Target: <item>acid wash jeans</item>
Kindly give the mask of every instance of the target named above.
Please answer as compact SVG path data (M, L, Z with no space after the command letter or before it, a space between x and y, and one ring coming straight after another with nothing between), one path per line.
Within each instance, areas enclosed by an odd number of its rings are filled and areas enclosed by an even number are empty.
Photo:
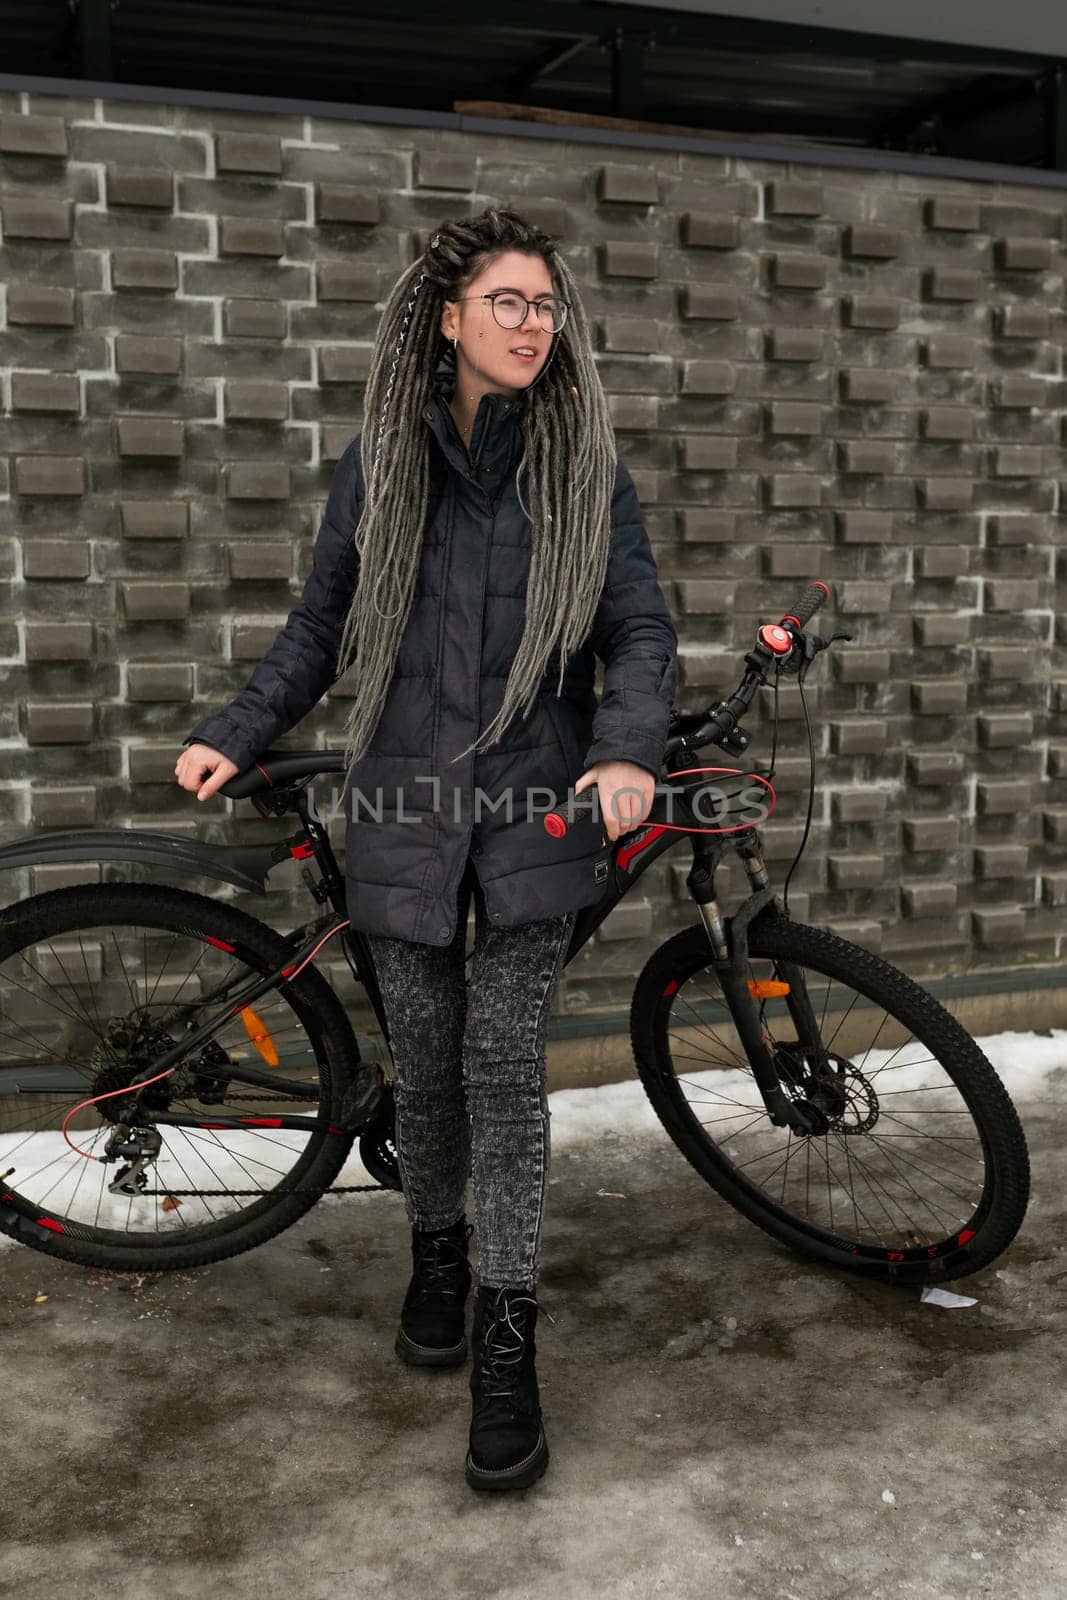
M468 1177L473 1179L481 1284L537 1289L550 1149L550 1119L546 1083L546 1027L576 916L576 912L511 927L491 927L473 865L469 858L459 889L457 930L450 945L441 948L381 935L367 935L383 999L395 1069L396 1150L409 1223L425 1231L447 1228L464 1214ZM467 978L467 924L472 894L475 900L475 939Z

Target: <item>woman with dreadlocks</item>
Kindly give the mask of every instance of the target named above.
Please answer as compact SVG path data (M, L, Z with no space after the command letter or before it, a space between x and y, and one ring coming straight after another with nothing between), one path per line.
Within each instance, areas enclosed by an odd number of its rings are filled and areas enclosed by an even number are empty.
M351 663L357 679L346 729L346 900L351 925L367 934L386 1011L395 1073L396 1148L411 1236L413 1271L401 1311L395 1351L410 1365L453 1366L466 1360L465 1305L472 1281L465 1200L472 1178L480 1260L472 1328L471 1423L465 1474L473 1488L523 1488L543 1474L549 1457L533 1358L550 1142L546 1074L546 1025L578 910L601 898L611 842L646 818L654 795L677 677L677 640L629 472L619 457L577 283L553 239L513 210L495 209L436 229L424 254L397 279L380 322L365 393L364 428L338 462L304 595L241 695L192 730L175 770L179 782L205 800L304 716ZM554 839L543 827L547 809L595 784L601 813ZM471 899L476 921L468 980L466 943ZM597 658L605 665L600 702L593 689Z

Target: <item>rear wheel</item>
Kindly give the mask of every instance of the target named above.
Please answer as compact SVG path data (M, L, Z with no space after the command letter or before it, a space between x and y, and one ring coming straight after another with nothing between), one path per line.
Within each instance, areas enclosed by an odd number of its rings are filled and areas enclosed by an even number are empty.
M757 917L748 929L749 980L783 982L789 965L800 968L828 1056L820 1066L804 1059L784 996L759 1000L785 1093L818 1108L820 1130L806 1137L771 1123L715 973L706 932L700 924L676 934L652 955L638 979L631 1006L631 1036L640 1077L662 1123L694 1168L736 1209L780 1241L819 1260L885 1280L939 1282L970 1274L1003 1253L1023 1222L1029 1196L1029 1162L1023 1130L1006 1088L971 1036L929 993L881 958L832 934L770 914Z
M0 1230L22 1243L83 1265L123 1270L164 1270L206 1264L253 1248L299 1220L338 1176L355 1137L367 1125L379 1092L375 1066L361 1061L349 1020L333 989L311 965L227 1019L215 1034L136 1100L122 1093L131 1079L205 1020L225 1011L227 994L282 965L293 948L273 930L219 901L169 887L117 884L59 889L0 911ZM227 1080L225 1068L244 1065L286 1079L285 1091ZM197 1125L179 1126L154 1121L154 1113L186 1115ZM271 1125L279 1115L307 1120L308 1128ZM212 1122L248 1118L239 1130ZM76 1105L101 1094L104 1098L68 1116Z

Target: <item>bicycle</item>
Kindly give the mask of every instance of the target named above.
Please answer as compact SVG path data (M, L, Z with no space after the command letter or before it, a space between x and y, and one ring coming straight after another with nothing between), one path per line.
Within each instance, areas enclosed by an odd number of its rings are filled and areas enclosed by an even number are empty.
M0 849L0 867L79 859L136 861L209 874L259 893L279 860L299 858L305 884L326 913L284 936L219 899L168 886L114 883L52 890L0 911L0 1041L13 1036L17 1059L0 1055L0 1230L19 1242L86 1266L160 1271L207 1264L257 1246L300 1219L323 1194L399 1190L388 1029L366 939L347 922L343 880L309 784L343 768L341 751L269 751L218 791L272 818L296 812L301 829L281 842L213 847L172 835L89 830L18 839ZM731 1206L793 1250L848 1271L898 1283L951 1281L990 1263L1012 1243L1028 1208L1029 1160L1020 1120L1002 1081L968 1032L927 990L871 952L788 916L788 883L806 842L814 797L814 748L802 683L819 652L849 634L822 639L804 629L830 590L816 580L778 624L761 625L734 695L697 713L671 712L664 762L669 782L642 824L614 841L602 899L577 913L565 966L654 862L684 838L693 850L686 883L700 920L670 936L646 961L633 990L628 1023L636 1069L664 1129L691 1165ZM807 724L811 770L807 824L780 903L769 881L756 822L709 830L696 815L700 771L693 761L708 744L738 758L752 737L740 721L763 684L795 673ZM335 936L370 1008L369 1030L359 1042L337 994L312 961ZM752 891L731 917L720 913L714 874L729 849L738 852ZM594 788L544 818L557 838L595 799ZM355 1142L374 1184L332 1188ZM38 979L56 1015L43 1014L28 979ZM93 1162L117 1172L81 1187ZM117 932L134 934L124 962ZM69 1135L93 1128L88 1150Z

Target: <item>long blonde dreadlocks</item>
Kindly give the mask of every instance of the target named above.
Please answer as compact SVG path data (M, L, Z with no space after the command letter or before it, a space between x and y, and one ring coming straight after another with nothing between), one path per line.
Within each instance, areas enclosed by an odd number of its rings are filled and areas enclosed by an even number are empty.
M348 770L365 751L379 721L412 602L427 519L431 436L421 417L442 366L454 376L456 356L439 330L444 300L456 300L498 254L512 249L540 256L549 268L555 291L570 303L570 312L537 379L526 389L519 413L524 449L516 470L519 503L531 526L531 557L524 632L510 669L499 713L462 755L491 746L517 714L530 714L552 652L559 651L559 690L567 657L586 640L602 589L607 565L616 446L606 400L593 357L592 340L576 280L550 236L512 210L490 208L474 218L440 225L425 252L397 279L380 321L365 391L362 460L367 494L354 539L360 558L359 576L339 648L338 672L355 661L361 678L345 729L345 760Z

